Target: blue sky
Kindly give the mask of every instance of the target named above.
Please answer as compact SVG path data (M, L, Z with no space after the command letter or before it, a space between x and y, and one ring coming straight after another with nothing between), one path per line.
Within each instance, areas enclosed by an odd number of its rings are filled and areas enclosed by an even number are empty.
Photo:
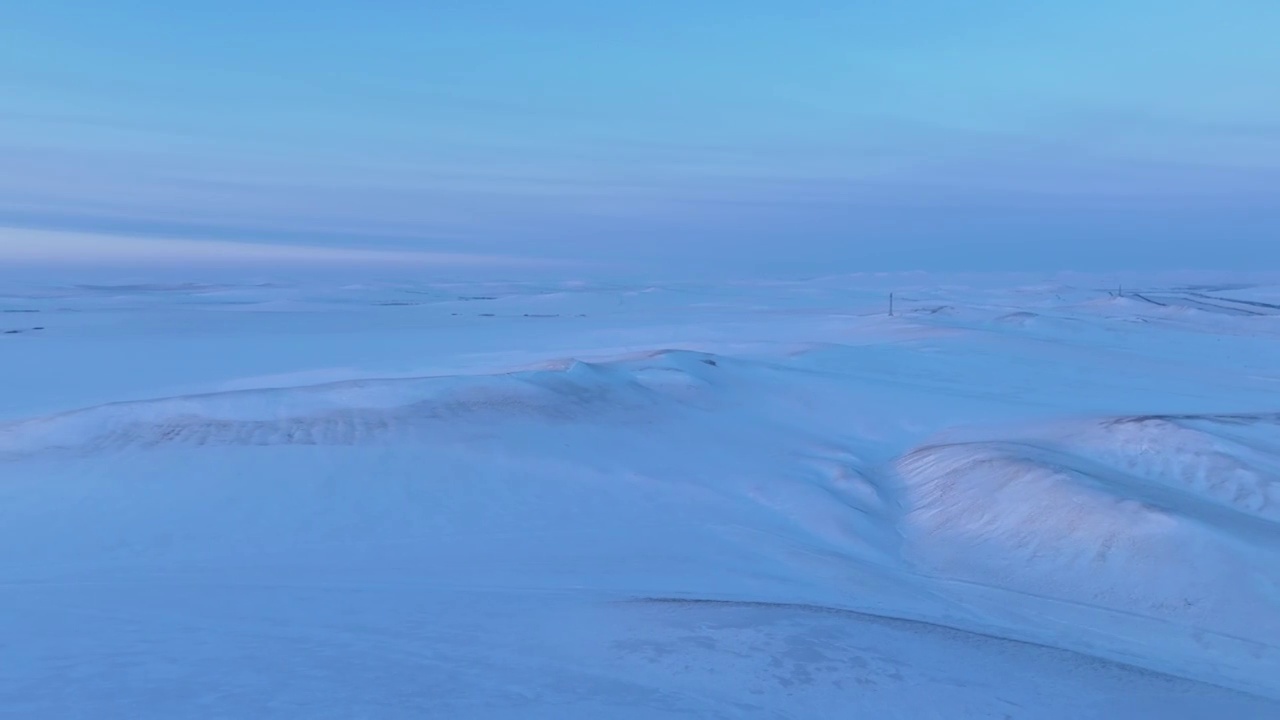
M648 267L725 265L746 269L1122 269L1280 265L1280 4L1271 0L1125 0L1029 3L923 0L907 3L726 0L632 3L567 0L511 2L258 2L182 3L45 0L0 8L0 225L173 238L585 259Z

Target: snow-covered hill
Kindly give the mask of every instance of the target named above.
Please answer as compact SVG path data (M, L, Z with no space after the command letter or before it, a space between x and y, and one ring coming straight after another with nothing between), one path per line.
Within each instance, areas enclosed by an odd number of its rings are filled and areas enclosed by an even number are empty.
M0 548L0 717L95 717L1280 717L1280 302L1270 287L1145 287L1116 294L1090 285L948 287L945 279L911 276L725 286L552 284L164 285L42 287L0 291L0 369Z

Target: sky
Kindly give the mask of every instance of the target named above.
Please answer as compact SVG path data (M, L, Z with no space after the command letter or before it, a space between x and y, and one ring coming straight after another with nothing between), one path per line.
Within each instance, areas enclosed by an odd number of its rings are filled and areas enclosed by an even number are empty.
M219 3L44 0L0 6L0 260L141 256L167 242L162 257L353 257L342 252L593 263L673 271L991 270L1280 267L1280 3L1270 0L1155 0L842 2L721 0L614 3L595 0L376 2L225 0Z

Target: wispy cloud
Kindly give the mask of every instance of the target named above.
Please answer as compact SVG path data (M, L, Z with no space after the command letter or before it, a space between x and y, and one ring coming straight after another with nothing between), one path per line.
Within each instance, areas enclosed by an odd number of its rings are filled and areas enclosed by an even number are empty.
M0 227L0 262L17 263L83 265L119 264L140 265L160 265L194 263L224 265L277 265L281 264L332 265L358 264L392 266L533 266L549 264L543 260L502 255L453 253L286 244L261 244L249 242L163 238Z

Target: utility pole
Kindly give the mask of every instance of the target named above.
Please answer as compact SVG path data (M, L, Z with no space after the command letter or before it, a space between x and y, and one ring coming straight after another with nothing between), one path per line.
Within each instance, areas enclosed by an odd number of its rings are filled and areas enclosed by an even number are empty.
M891 292L889 295L889 316L893 317L894 313L894 294Z

